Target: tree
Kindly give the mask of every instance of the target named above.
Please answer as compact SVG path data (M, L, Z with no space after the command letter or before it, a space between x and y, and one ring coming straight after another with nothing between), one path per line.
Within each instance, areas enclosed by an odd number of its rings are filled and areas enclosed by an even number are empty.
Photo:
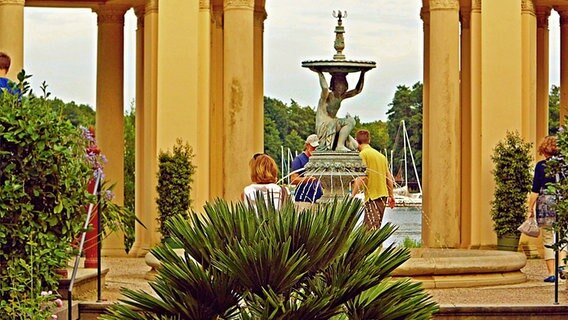
M315 111L310 107L302 107L292 99L289 106L280 100L266 97L264 99L264 110L265 120L264 135L265 145L264 152L274 158L279 167L282 161L281 150L283 146L285 153L289 148L293 154L297 151L302 151L306 137L315 133Z
M388 123L383 121L376 121L368 123L361 123L359 117L355 116L356 125L353 132L357 132L359 130L364 129L369 131L371 135L371 142L370 144L373 148L382 152L390 146L391 144L388 131Z
M389 137L394 138L393 145L390 146L390 149L394 150L394 159L403 159L402 150L404 138L402 130L400 126L401 121L405 121L407 131L416 164L419 177L421 177L422 167L422 150L423 100L423 86L419 81L410 88L404 85L399 85L395 94L392 102L389 104L390 108L387 112L388 118L388 129ZM412 169L409 173L409 179L416 179Z
M43 97L29 96L28 76L23 71L18 75L20 96L0 92L0 218L0 311L0 319L46 319L49 315L37 300L41 291L55 290L59 279L54 270L65 267L73 253L71 242L81 233L86 217L85 205L96 200L86 193L88 182L93 176L93 169L86 152L89 146L80 129L74 126L51 107L47 100L47 85L42 85Z
M550 90L549 97L549 121L548 125L549 129L549 134L555 134L558 129L560 125L560 89L557 85L552 85Z
M131 212L135 212L135 152L135 112L133 107L124 117L124 141L125 145L124 152L124 208ZM125 226L126 231L124 241L126 250L129 251L135 239L135 219L130 219Z
M168 150L164 151L160 149L158 160L158 184L156 188L158 195L156 201L159 213L160 231L162 235L162 240L165 241L170 236L166 224L168 220L177 215L187 217L191 206L191 200L190 196L191 190L191 186L196 168L192 162L195 156L192 147L187 143L178 138L174 146L172 151Z

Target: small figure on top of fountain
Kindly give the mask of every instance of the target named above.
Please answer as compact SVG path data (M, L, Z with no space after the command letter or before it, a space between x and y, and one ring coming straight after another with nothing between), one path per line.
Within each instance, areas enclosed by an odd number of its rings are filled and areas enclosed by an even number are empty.
M346 73L332 73L331 81L329 86L323 73L316 69L310 69L318 73L320 84L322 90L316 114L316 126L317 134L320 140L320 145L317 151L331 151L331 150L343 152L356 151L358 146L357 142L350 134L355 125L355 119L347 113L346 118L337 118L337 113L343 100L355 96L361 92L364 84L364 78L366 70L362 70L356 88L352 90L348 90L348 83L346 77Z

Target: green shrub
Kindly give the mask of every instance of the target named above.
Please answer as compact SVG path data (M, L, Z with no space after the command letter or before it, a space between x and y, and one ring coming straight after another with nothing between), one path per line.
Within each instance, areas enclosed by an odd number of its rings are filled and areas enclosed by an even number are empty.
M299 212L288 202L280 211L266 206L264 201L257 201L257 208L251 208L243 203L229 204L222 199L205 206L203 214L193 214L187 219L179 214L165 223L171 237L182 244L186 254L180 258L167 243L157 247L152 252L162 263L155 281L151 284L155 294L125 289L123 303L114 305L103 319L342 319L429 319L438 307L423 290L420 283L413 283L406 279L392 280L389 273L410 258L408 249L391 246L380 250L381 245L396 229L391 223L378 230L370 231L357 223L361 211L359 200L348 200L320 206L315 213L310 210ZM131 307L139 308L136 313Z
M556 223L553 223L553 230L559 234L557 242L549 246L554 250L560 251L565 250L568 245L568 240L565 235L568 235L568 160L565 155L568 155L568 128L564 124L557 134L557 143L560 153L559 155L551 157L549 161L547 161L547 174L548 174L560 177L559 181L553 184L547 185L547 189L552 193L556 194L557 200L555 208L557 215ZM568 262L568 258L564 258L564 263Z
M23 72L18 75L20 82L19 89L22 96L6 93L0 94L0 195L0 280L0 310L4 310L16 301L23 301L37 297L42 290L51 290L57 287L57 277L54 271L65 266L72 253L70 244L79 233L86 218L85 206L91 199L87 193L87 182L94 176L85 154L87 145L80 130L67 121L63 121L49 106L46 100L48 96L43 85L44 94L43 98L35 98L29 95L29 85L25 80L29 77ZM3 319L12 319L17 312L11 315L2 314Z
M530 169L532 144L524 142L518 132L513 133L507 132L505 139L497 144L491 158L495 165L493 172L495 184L494 198L491 203L491 213L494 224L494 229L498 237L508 234L518 233L517 228L526 220L527 210L527 194L531 189L532 177Z
M158 193L157 204L159 215L158 220L160 224L160 231L163 239L169 238L169 233L166 224L170 218L177 215L181 215L187 218L189 209L191 205L190 193L191 189L192 177L196 168L192 163L194 155L191 146L187 143L184 144L181 139L177 139L172 152L168 151L164 152L160 150L159 159L159 163L157 193Z
M411 238L407 236L407 237L404 238L402 245L405 248L420 248L422 247L422 243L421 240L416 240Z

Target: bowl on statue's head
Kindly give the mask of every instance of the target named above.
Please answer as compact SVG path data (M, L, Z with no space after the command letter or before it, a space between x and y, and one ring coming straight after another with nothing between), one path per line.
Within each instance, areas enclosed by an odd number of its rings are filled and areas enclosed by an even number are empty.
M308 68L322 72L325 72L333 74L336 73L351 73L363 71L367 71L376 67L376 63L373 61L366 61L344 60L311 60L302 62L302 67Z

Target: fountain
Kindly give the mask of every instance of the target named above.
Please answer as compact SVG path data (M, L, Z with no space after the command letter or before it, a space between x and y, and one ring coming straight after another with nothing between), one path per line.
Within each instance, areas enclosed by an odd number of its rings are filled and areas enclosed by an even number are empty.
M335 31L335 38L334 47L336 51L332 60L310 60L302 62L302 67L308 68L318 74L322 91L316 114L316 131L320 140L320 144L316 152L312 156L305 168L304 176L314 176L318 178L325 190L324 194L320 202L328 202L337 197L343 197L348 189L351 182L354 178L365 174L365 168L357 152L357 142L349 135L355 124L355 119L348 114L344 119L336 116L343 100L354 96L362 91L365 73L376 67L376 63L372 61L363 61L347 60L343 52L345 48L343 19L347 16L346 12L334 11L333 15L338 21ZM360 72L360 78L355 89L349 90L346 78L347 74ZM328 85L323 72L331 74L331 80Z
M308 68L318 74L322 91L316 114L316 130L320 141L318 149L314 152L305 168L304 176L312 176L318 178L324 189L324 194L319 202L323 203L346 196L351 181L356 177L365 175L366 168L358 154L356 141L349 135L355 124L353 118L349 115L345 118L337 118L336 114L343 99L350 98L362 91L365 72L377 67L374 61L360 61L346 60L343 50L345 49L343 20L346 16L346 12L334 11L333 16L339 20L335 30L335 41L334 46L336 53L331 60L311 60L302 62L302 67ZM411 258L393 273L393 277L408 277L421 282L425 288L441 288L464 287L511 284L525 282L527 278L520 270L526 263L526 257L523 253L502 251L437 248L411 249ZM346 74L361 72L356 88L348 92ZM329 86L323 72L331 74L331 80Z

